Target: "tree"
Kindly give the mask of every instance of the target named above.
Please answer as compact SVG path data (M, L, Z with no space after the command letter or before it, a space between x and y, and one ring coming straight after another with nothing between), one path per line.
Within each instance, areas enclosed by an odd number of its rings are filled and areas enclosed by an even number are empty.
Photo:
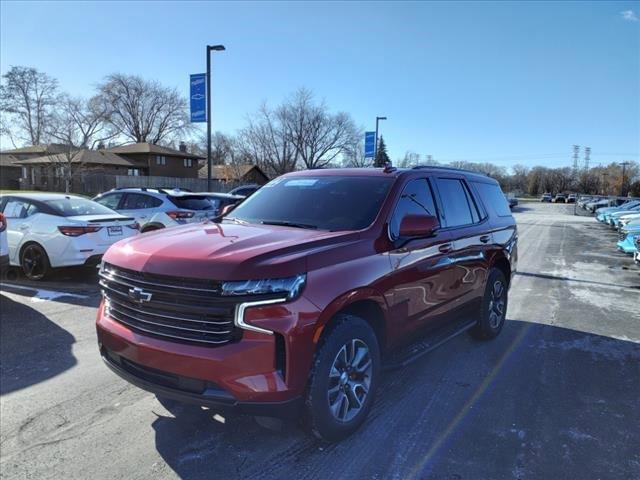
M286 109L280 108L273 110L269 109L265 103L254 116L250 119L247 127L241 131L239 139L240 150L252 164L258 164L269 176L277 176L295 170L299 157L299 151L294 142L294 137L290 124L287 120Z
M390 159L387 153L386 145L382 136L381 135L378 143L375 160L375 167L384 167L387 162L390 162Z
M116 136L119 132L113 128L109 122L110 111L99 98L94 97L88 100L67 97L62 101L59 111L53 116L48 133L51 138L60 142L64 147L62 152L57 150L47 155L56 175L62 177L65 185L65 192L69 193L72 186L73 178L87 168L84 152L97 146Z
M138 143L147 142L154 144L166 143L190 132L192 128L188 114L188 105L186 99L181 96L175 88L164 87L157 82L145 80L139 76L119 74L108 75L99 87L99 97L105 106L110 109L109 121L123 136Z
M363 136L361 131L359 134L353 138L346 147L343 156L343 167L359 168L372 167L373 165L373 159L366 157L365 158L363 142L360 140Z
M47 133L54 110L59 102L58 84L56 80L45 73L30 67L14 66L2 77L4 82L0 87L0 111L4 114L2 122L3 128L3 133L10 137L14 143L14 134L18 141L34 145L44 144L48 141Z
M359 133L350 115L343 112L331 114L324 103L315 104L312 91L302 88L295 93L292 99L280 106L282 117L287 124L286 130L292 136L291 141L295 146L300 159L307 169L323 168L331 164L340 156L346 153L352 146Z

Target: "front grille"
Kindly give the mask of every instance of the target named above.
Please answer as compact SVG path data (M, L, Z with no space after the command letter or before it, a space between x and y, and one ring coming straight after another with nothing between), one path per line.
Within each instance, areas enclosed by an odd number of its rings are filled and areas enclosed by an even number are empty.
M627 234L622 232L621 233L620 231L618 236L620 241L624 241L626 238Z
M221 297L221 282L143 273L121 268L106 263L100 273L100 284L107 308L106 312L109 317L137 332L175 341L210 346L220 346L240 339L243 330L236 327L233 320L236 304L257 299L253 297Z

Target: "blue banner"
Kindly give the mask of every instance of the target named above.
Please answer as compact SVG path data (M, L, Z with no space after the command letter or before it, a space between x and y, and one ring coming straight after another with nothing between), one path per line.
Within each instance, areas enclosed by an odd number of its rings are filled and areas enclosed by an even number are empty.
M202 123L207 121L206 114L206 106L207 102L206 95L206 76L205 72L200 74L194 74L190 75L190 101L191 123Z
M365 132L365 141L364 154L365 158L373 158L375 154L375 132Z

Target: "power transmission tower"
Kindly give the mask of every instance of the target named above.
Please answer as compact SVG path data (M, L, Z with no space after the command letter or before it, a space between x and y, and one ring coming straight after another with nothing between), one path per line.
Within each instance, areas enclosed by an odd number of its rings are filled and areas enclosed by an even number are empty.
M591 149L590 147L585 147L584 160L584 166L585 170L589 170L590 157Z
M577 176L578 168L578 162L580 147L579 145L573 145L573 174L575 178Z
M427 165L431 165L432 161L432 155L427 155Z

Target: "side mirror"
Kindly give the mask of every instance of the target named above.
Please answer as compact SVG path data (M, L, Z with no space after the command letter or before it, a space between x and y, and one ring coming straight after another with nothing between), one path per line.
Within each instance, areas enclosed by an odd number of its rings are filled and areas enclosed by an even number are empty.
M399 231L400 238L407 238L428 237L433 234L436 229L440 226L437 217L426 215L418 215L410 214L402 218Z

